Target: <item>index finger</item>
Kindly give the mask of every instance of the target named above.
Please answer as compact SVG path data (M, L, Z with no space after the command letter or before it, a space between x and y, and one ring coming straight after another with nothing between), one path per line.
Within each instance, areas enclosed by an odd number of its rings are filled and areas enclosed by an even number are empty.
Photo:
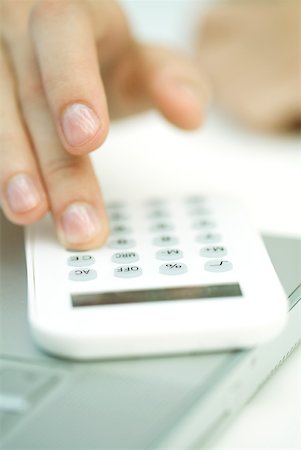
M31 19L31 25L32 33L45 93L51 110L59 137L65 149L73 154L83 154L93 150L100 146L107 135L109 123L107 104L103 85L100 74L95 39L93 33L88 10L83 2L42 0L34 8Z

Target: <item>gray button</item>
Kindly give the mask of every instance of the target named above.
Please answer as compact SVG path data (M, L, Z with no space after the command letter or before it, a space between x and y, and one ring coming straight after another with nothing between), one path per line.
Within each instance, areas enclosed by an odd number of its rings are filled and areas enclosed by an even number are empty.
M220 234L208 232L209 233L203 233L196 236L196 240L197 242L207 244L219 242L222 238Z
M189 210L189 214L193 216L201 216L210 214L210 213L209 209L205 208L201 206L199 207L194 207L194 208Z
M111 234L127 234L132 232L132 230L131 228L126 226L122 224L120 224L113 226L111 229Z
M204 247L200 249L200 255L206 257L218 257L225 256L227 253L227 251L225 247L223 246L207 246L209 247Z
M139 258L138 254L135 252L119 252L112 255L112 261L115 263L128 263L137 261Z
M112 239L108 244L109 247L113 249L125 249L130 248L135 246L135 242L133 239L119 238L117 239Z
M127 214L122 211L114 210L110 212L109 213L109 217L110 221L115 222L121 221L123 220L127 220L129 218L128 214Z
M205 199L205 197L200 195L193 195L187 198L186 199L186 203L190 205L197 205L203 203Z
M182 263L168 263L164 264L159 267L159 271L161 274L168 275L176 275L183 274L187 272L187 268L186 264Z
M214 222L210 220L205 219L201 219L193 223L192 227L195 229L202 229L206 230L214 228L216 226L215 222Z
M112 201L106 204L106 209L111 210L120 209L118 208L122 208L126 205L123 202L119 201Z
M169 214L167 210L163 209L155 209L151 211L150 211L148 215L149 218L154 219L159 219L169 217L170 214Z
M94 269L90 269L82 268L84 269L79 269L69 272L69 279L73 281L89 281L97 278L97 273Z
M145 203L146 206L151 207L160 207L166 203L166 201L164 199L160 198L149 198Z
M151 228L151 231L156 232L162 232L171 231L175 228L174 227L172 224L164 222L157 222L159 223L155 223Z
M82 255L74 255L70 256L67 260L67 262L69 266L80 267L84 267L89 266L95 263L95 259L93 256L86 254Z
M207 261L204 266L205 270L212 272L223 272L232 270L233 266L231 262L227 260L210 260L212 261Z
M130 266L120 266L114 269L114 274L116 277L125 278L130 278L137 277L141 275L142 275L142 271L141 267L137 266L133 266L129 265Z
M179 241L179 240L177 237L168 235L163 235L165 236L160 236L153 239L153 244L157 246L166 246L177 245Z
M183 257L183 253L181 250L177 249L173 249L167 248L169 249L162 249L156 252L156 258L162 260L174 260L179 259Z

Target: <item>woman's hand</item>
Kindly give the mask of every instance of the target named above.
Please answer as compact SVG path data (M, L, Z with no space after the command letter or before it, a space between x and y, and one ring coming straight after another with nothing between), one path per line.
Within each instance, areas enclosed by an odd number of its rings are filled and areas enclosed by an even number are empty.
M20 224L34 223L51 209L61 243L69 248L86 249L102 245L108 233L108 223L102 198L88 155L104 142L109 129L109 117L118 117L156 106L169 121L182 128L191 129L198 127L202 120L202 105L206 98L206 90L192 61L170 50L141 45L133 39L124 15L118 5L112 0L1 0L0 94L1 98L1 167L0 178L2 207L7 217L13 222Z

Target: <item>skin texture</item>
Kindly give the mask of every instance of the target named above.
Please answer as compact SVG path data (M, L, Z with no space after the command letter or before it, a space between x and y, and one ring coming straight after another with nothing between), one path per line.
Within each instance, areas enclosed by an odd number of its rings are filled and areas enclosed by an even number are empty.
M0 147L1 151L0 194L1 207L8 219L17 224L29 224L38 220L50 210L52 214L60 241L68 248L87 249L102 245L108 234L109 226L100 190L88 154L103 144L108 132L110 119L121 117L151 108L157 108L167 120L184 129L191 130L201 125L207 100L207 88L194 61L184 55L166 48L142 45L132 37L125 15L114 0L1 0L0 5L1 44L0 49L0 76L1 114Z
M214 100L228 113L245 125L264 131L282 131L300 128L301 122L301 0L267 0L253 1L245 0L229 2L210 8L199 27L200 32L197 41L197 47L202 69L206 72L212 87Z

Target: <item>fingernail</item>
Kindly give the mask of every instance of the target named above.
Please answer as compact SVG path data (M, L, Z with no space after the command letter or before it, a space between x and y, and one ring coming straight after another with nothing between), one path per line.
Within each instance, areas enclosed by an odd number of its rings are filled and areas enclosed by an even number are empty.
M15 213L24 213L33 209L38 206L39 202L41 201L41 197L38 189L32 177L28 175L19 174L12 177L9 182L7 186L7 197L8 203L11 209Z
M93 138L99 129L101 124L99 119L93 110L87 106L79 103L75 103L67 108L63 113L62 122L62 126L64 135L67 142L72 146L79 146L83 144Z
M101 228L101 224L99 220L98 216L94 208L88 204L80 203L74 203L69 206L64 212L61 217L61 221L63 233L64 233L63 240L71 244L78 244L87 242L91 240L100 232Z

